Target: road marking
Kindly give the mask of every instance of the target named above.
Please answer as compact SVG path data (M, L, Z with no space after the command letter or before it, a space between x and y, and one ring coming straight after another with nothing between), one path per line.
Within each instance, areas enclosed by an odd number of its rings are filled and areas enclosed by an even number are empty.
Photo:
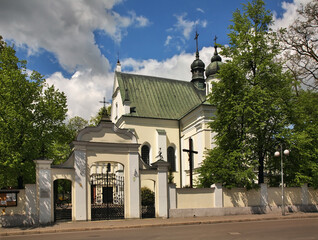
M230 235L241 235L241 233L237 232L229 232Z

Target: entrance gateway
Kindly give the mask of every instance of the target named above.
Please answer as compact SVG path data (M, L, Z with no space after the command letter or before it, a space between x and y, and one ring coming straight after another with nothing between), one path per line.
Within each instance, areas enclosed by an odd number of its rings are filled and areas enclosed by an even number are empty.
M134 218L141 218L141 194L140 189L143 182L151 180L153 183L155 194L155 216L164 218L168 217L168 199L167 176L169 163L163 160L159 160L150 166L143 162L139 154L139 145L136 136L130 131L126 129L120 129L107 118L103 118L97 127L87 127L80 131L75 141L72 142L73 148L73 152L67 161L60 165L52 165L52 160L35 160L36 165L37 189L37 206L39 218L39 223L44 224L54 222L54 198L53 181L61 179L65 179L71 182L70 210L72 215L72 220L94 220L111 219Z
M95 172L90 174L91 190L91 220L101 220L120 219L124 219L124 181L123 170L119 169L112 171L118 164L112 166L111 163L102 164L100 173ZM95 166L96 171L99 166Z

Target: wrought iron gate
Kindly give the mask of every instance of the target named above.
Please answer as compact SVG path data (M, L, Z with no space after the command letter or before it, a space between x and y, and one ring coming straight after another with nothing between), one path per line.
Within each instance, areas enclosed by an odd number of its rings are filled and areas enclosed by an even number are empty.
M71 202L72 202L71 198L71 194L68 192L63 192L63 193L59 195L58 192L58 180L55 180L54 183L54 205L53 203L54 209L54 222L59 221L68 221L72 220L72 206ZM71 193L71 189L69 189L70 191Z
M101 220L120 219L124 219L124 177L119 175L123 173L111 173L107 171L106 173L96 174L92 174L90 178L91 184L91 220Z
M155 218L155 206L153 205L142 205L141 210L142 219L143 218Z

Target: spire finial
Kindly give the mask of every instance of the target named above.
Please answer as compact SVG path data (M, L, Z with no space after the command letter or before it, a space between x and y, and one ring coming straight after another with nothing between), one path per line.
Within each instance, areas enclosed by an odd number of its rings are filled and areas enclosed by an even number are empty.
M110 104L108 103L110 102L107 102L105 97L104 96L103 101L98 101L101 103L103 103L103 108L107 109L106 108L106 103Z
M114 71L118 72L121 72L121 64L119 58L119 50L117 53L117 61L116 70Z
M194 38L196 41L196 56L197 60L199 57L198 44L198 37L199 35L196 30L195 38Z
M215 50L214 55L218 55L217 49L217 45L216 40L217 40L217 36L215 34L214 41L214 46Z
M107 102L108 104L110 103L106 101L106 99L104 96L103 101L98 101L101 103L103 103L102 117L101 120L111 121L109 119L109 116L107 112L106 106Z

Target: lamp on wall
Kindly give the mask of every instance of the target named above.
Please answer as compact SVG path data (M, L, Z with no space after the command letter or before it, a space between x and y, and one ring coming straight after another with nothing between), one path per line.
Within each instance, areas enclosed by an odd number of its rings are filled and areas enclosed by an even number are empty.
M138 174L136 168L133 175L133 180L135 183L137 176L138 178Z
M289 156L290 151L287 149L284 150L284 152L281 144L280 146L280 151L276 151L274 154L275 157L279 157L280 155L281 159L281 177L282 193L282 213L283 217L285 214L284 197L284 179L283 174L284 176L283 169L283 153L285 156Z

